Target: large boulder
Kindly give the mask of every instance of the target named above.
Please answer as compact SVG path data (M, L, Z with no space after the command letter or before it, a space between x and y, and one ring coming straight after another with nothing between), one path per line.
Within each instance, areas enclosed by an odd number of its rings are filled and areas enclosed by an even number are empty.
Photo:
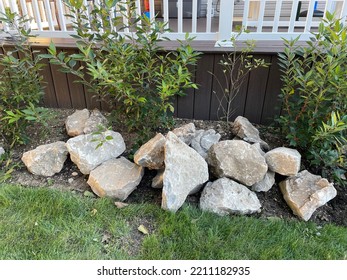
M22 161L30 172L35 175L45 176L48 177L60 172L62 170L65 160L66 162L68 152L67 148L64 142L60 141L53 143L39 146L35 149L30 151L25 152L22 157Z
M88 134L93 133L99 131L104 131L107 129L108 121L98 109L94 109L91 113L89 117L85 123L84 129L83 130L84 134Z
M260 211L261 205L259 200L254 192L250 191L247 187L227 178L221 178L211 183L207 184L207 185L202 192L200 200L200 208L204 211L208 211L213 212L219 215L236 214L251 214Z
M208 129L210 130L200 130L196 131L195 136L192 140L191 143L191 147L197 151L203 158L207 158L207 153L211 146L219 141L221 137L221 135L214 130L212 129Z
M141 181L144 172L144 168L131 162L122 156L121 158L115 159L111 159L105 162L96 168L90 173L89 178L87 182L92 189L94 193L101 197L106 197L104 196L115 198L122 201L124 200L134 191Z
M294 176L298 173L300 169L301 159L301 155L297 150L284 147L279 147L267 152L264 156L268 165L270 170L279 174L286 176Z
M110 131L106 131L98 135L94 135L90 134L82 135L69 139L66 144L72 161L77 165L82 174L89 174L91 171L102 163L112 158L116 158L122 154L126 149L124 141L122 137L118 132Z
M262 180L267 172L268 168L264 158L260 153L257 148L248 143L241 140L226 140L217 143L212 146L208 152L207 161L210 167L212 174L218 178L227 177L235 180L247 186L251 186Z
M268 144L260 138L259 132L257 128L256 128L250 123L248 119L242 116L238 116L235 120L232 126L232 131L236 136L245 141L251 143L259 143L263 149L268 150L269 148Z
M169 132L166 137L165 150L165 169L163 177L162 208L170 211L175 212L180 208L186 199L187 196L200 190L202 186L209 178L207 163L198 153L183 142L173 133Z
M285 200L291 209L292 209L293 213L305 221L309 220L316 209L325 204L336 196L337 192L332 183L330 183L325 179L317 175L312 174L305 170L296 175L288 178L280 183L280 188Z
M166 140L166 138L160 133L159 132L156 136L140 147L140 149L135 153L134 158L134 162L137 164L150 169L162 169L164 166L164 147Z
M65 122L66 131L69 136L73 137L84 134L85 123L86 123L90 115L89 111L88 109L85 109L81 110L76 110L72 115L68 116Z
M195 136L196 129L194 123L189 123L187 124L182 126L174 129L172 132L182 141L186 144L189 145L190 145L192 140Z

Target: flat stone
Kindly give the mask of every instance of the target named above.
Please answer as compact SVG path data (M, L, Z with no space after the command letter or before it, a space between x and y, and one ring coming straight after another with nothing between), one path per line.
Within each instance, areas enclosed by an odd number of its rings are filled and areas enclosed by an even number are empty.
M98 109L94 109L91 113L89 117L85 123L84 129L83 130L84 134L88 134L100 131L104 131L107 130L108 121Z
M204 211L209 211L217 214L222 216L230 214L238 214L242 215L255 213L260 211L261 206L260 202L255 193L251 191L245 186L227 178L220 178L212 183L208 183L202 192L200 200L200 208Z
M294 176L298 173L300 169L301 159L301 155L297 150L284 147L279 147L267 152L264 156L268 165L270 170L279 174L286 176Z
M94 135L90 134L82 135L72 138L67 141L67 147L70 154L71 160L76 164L82 174L89 174L92 170L104 162L112 158L116 158L122 154L126 149L124 141L122 137L118 132L110 131L106 131L98 135ZM99 147L97 147L100 143L106 139L106 137L112 137L112 140L107 140Z
M88 119L90 115L89 111L88 109L84 109L82 110L76 110L72 115L68 116L65 122L66 131L69 136L74 137L80 135L84 133L85 124Z
M94 193L100 197L106 197L104 196L115 198L123 201L134 191L141 181L144 173L144 169L140 166L133 163L123 157L116 159L111 159L105 162L93 170L90 174L89 178L87 182L92 189Z
M330 183L325 179L320 176L312 174L306 170L305 170L294 176L290 177L283 181L279 183L280 188L285 200L291 209L292 209L293 213L305 221L309 220L316 209L324 205L336 196L337 192L332 183Z
M192 140L195 136L196 129L194 123L189 123L187 124L182 126L174 129L172 132L182 141L186 144L189 145L190 145Z
M251 186L261 181L264 177L268 169L267 165L264 158L260 153L257 148L246 142L241 140L227 140L216 143L212 146L208 152L207 161L209 165L211 173L218 178L227 177L237 181L247 186Z
M164 166L164 147L166 140L166 138L160 133L159 132L156 136L140 147L138 151L135 153L134 158L134 162L137 164L150 169L162 169Z
M249 143L259 143L263 149L268 150L269 148L268 144L260 138L260 135L258 129L253 126L249 121L248 119L242 116L238 116L235 120L232 126L232 131L236 136L245 141Z
M169 132L166 138L165 149L165 169L163 177L162 206L163 209L175 212L183 205L188 195L199 191L203 185L209 178L207 163L196 151L183 142L173 133Z
M68 151L66 146L64 142L60 141L53 143L39 146L35 149L30 151L25 152L22 157L22 160L25 165L30 173L37 175L48 177L52 176L57 173L61 171L67 158Z

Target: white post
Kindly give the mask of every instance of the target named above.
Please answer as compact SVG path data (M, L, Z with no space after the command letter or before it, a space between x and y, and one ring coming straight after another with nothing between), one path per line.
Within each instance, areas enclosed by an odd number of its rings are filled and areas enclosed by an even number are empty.
M39 9L38 1L37 0L33 0L32 4L33 4L34 17L37 25L38 30L41 31L43 30L42 21Z
M192 3L192 33L196 33L197 31L197 4L198 6L197 0L193 0Z
M232 47L232 44L230 40L232 33L233 16L234 12L234 0L220 0L220 6L219 25L218 40L215 45L217 47Z
M62 1L63 0L57 0L57 2L58 18L59 26L61 31L67 31L66 26L66 22L64 12L64 7Z
M212 0L208 0L207 5L207 13L206 18L207 16L206 23L206 33L210 33L211 31L211 26L212 10Z
M282 0L278 0L276 3L276 6L274 18L274 22L272 32L278 32L278 28L279 24L280 16L282 5Z
M45 0L44 2L45 6L46 17L47 17L49 28L50 31L55 31L54 23L53 20L52 11L51 9L49 0Z
M183 0L178 0L177 5L178 12L177 14L178 20L177 18L178 22L178 33L183 33Z

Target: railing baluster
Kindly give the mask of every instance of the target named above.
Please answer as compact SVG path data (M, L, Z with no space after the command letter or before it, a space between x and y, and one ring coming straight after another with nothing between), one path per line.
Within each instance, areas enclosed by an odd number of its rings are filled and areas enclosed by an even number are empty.
M31 19L30 18L28 14L28 11L26 3L26 0L20 0L21 9L22 13L22 16L27 19ZM31 27L30 26L30 24L28 20L27 22L25 22L26 29L27 28Z
M311 25L314 11L315 1L310 0L312 1L309 2L309 6L307 14L305 26L304 31L306 33L310 32Z
M64 7L62 1L63 0L57 0L56 2L58 14L58 20L59 26L61 31L67 31L66 24L66 20L64 14Z
M243 17L242 22L242 26L243 28L247 28L248 24L248 19L250 4L250 0L245 0L244 4Z
M347 0L343 1L342 5L342 9L341 16L339 16L343 19L342 21L345 27L346 25L347 27Z
M53 20L52 13L50 5L50 1L48 0L44 0L46 15L48 22L50 32L51 31L55 31L54 23Z
M258 14L257 31L258 32L262 32L264 18L265 10L265 6L266 0L261 0L260 5L259 13Z
M155 5L154 0L149 0L150 8L150 18L151 20L155 18L156 14L155 16Z
M177 12L178 18L178 33L183 33L183 0L178 0L177 4L178 14Z
M197 0L193 0L192 3L192 33L196 33L197 31L197 4L198 6Z
M279 23L281 11L282 5L282 1L284 0L278 0L276 3L275 13L274 18L274 22L272 32L278 32Z
M220 10L219 27L218 40L216 44L216 46L231 46L230 40L232 33L233 16L234 12L234 0L220 0Z
M211 31L211 27L212 11L212 0L208 0L207 5L207 13L206 18L207 16L206 23L206 33L210 33Z
M40 14L38 2L37 0L32 0L33 9L35 21L37 25L37 27L39 31L43 31L41 15Z
M163 12L164 22L168 23L167 24L166 27L169 28L169 7L168 0L164 0L163 3Z
M298 7L298 0L293 0L291 12L290 17L290 21L289 25L288 30L289 33L294 32L294 28L295 24L297 11Z
M5 7L3 1L0 1L0 12L4 14L5 14ZM9 31L9 28L7 23L3 22L2 23L5 32Z

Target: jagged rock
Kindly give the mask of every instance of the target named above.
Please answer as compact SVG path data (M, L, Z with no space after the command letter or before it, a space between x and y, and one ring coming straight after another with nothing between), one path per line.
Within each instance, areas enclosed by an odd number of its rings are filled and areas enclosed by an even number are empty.
M194 123L189 123L187 124L182 126L174 129L172 132L182 141L186 144L189 145L190 145L192 140L195 136L195 133L196 129Z
M106 131L98 135L94 135L90 134L82 135L72 138L67 141L67 147L70 154L71 159L78 167L82 174L89 174L91 170L92 170L102 163L110 159L115 158L121 155L125 150L125 144L123 139L121 135L117 132L110 131ZM106 137L112 137L112 140L106 140ZM102 143L103 144L97 148L97 146Z
M211 146L219 141L221 137L221 135L214 130L210 129L206 131L204 130L200 130L196 131L195 136L192 140L191 143L191 147L197 151L203 158L207 158L207 153Z
M260 138L259 131L250 123L248 119L242 116L238 116L235 120L232 127L232 131L236 136L245 141L251 143L259 143L263 149L268 150L269 148L268 144Z
M84 109L82 110L76 110L72 115L68 116L65 122L66 131L69 136L74 137L80 135L84 133L85 124L88 119L90 115L89 111L88 109Z
M286 176L293 176L298 173L300 169L301 159L301 155L297 150L284 147L280 147L272 150L268 152L264 156L268 165L270 170L279 174Z
M268 167L263 156L259 152L257 148L248 143L241 140L225 140L212 145L208 153L207 160L212 174L218 178L227 177L235 180L247 186L251 186L263 179L268 169Z
M30 151L25 152L22 157L22 161L30 172L35 175L45 176L48 177L60 172L62 170L65 160L66 162L68 152L67 148L64 142L60 141L53 143L39 146L35 149Z
M221 178L211 183L207 184L207 185L202 192L200 200L200 208L205 211L213 212L220 215L235 214L251 214L260 211L261 205L255 193L249 190L247 187L227 178Z
M163 181L164 171L166 170L162 169L160 170L158 170L157 174L152 180L152 185L151 183L152 188L159 189L163 188Z
M0 158L4 153L5 155L5 151L4 148L0 146Z
M255 184L252 186L252 190L258 192L266 192L270 190L275 183L275 173L271 171L268 171L265 175L263 179L259 182Z
M84 129L83 130L84 134L88 134L96 132L101 130L103 131L107 129L107 127L108 121L98 109L94 109L91 113L89 117L85 123Z
M115 159L110 159L91 171L89 178L87 182L92 189L94 193L101 197L105 196L115 198L123 201L134 191L141 181L144 172L144 168L131 162L122 156L121 158Z
M162 208L170 211L175 212L182 206L188 195L200 190L203 184L207 181L209 176L207 163L198 153L183 142L173 133L169 132L166 138L165 149L165 169L163 177Z
M284 181L280 182L280 188L282 192L287 203L292 210L294 214L298 216L305 221L309 220L316 209L325 204L336 196L337 192L332 183L330 183L325 179L320 176L309 173L306 169L296 175L288 178Z
M164 167L164 147L166 139L160 132L156 136L140 147L140 149L135 153L134 158L134 162L137 164L150 169L160 169Z

